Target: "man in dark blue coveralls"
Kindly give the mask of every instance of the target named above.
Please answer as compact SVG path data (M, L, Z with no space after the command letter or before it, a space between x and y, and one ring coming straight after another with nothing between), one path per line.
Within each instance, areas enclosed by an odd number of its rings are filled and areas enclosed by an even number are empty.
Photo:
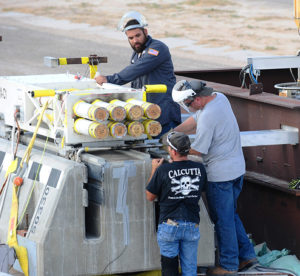
M148 84L165 84L167 87L167 93L148 93L146 101L157 104L161 107L162 113L158 120L162 126L162 131L161 135L167 132L181 123L181 115L179 105L172 100L172 89L176 82L173 65L168 47L160 41L153 39L148 33L147 29L143 28L147 25L145 18L139 12L127 12L122 18L119 24L119 29L125 32L128 39L129 43L134 51L131 60L131 64L119 72L112 75L104 76L101 75L95 78L98 84L101 84L106 82L121 85L131 82L131 87L139 89Z

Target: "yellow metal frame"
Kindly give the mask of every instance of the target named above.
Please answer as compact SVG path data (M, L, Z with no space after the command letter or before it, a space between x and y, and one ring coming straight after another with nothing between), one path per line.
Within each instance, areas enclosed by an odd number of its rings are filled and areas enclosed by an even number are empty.
M81 64L89 64L90 73L90 77L92 80L95 76L98 69L98 66L96 65L91 65L90 62L90 58L88 57L81 57ZM58 58L59 62L59 65L68 65L68 59L66 58Z
M143 101L147 102L147 93L166 93L167 91L167 86L162 84L159 84L155 85L144 85L143 90Z
M300 0L294 0L294 19L297 26L298 30L300 29Z

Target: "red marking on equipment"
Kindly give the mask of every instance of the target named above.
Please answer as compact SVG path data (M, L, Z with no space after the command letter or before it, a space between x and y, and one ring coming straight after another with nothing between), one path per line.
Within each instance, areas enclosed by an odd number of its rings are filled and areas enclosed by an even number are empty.
M14 216L11 220L10 230L13 230L14 228L15 222L15 218Z
M13 185L20 186L23 184L23 179L20 177L15 177L13 183L15 184Z

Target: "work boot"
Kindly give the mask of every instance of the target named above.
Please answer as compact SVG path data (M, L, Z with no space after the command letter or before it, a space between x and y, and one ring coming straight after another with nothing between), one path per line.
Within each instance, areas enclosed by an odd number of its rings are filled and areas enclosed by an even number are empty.
M258 260L256 258L252 258L254 259L251 259L240 262L238 271L240 272L241 271L245 271L249 269L258 264Z
M206 275L213 276L234 276L238 275L237 271L229 271L221 267L214 267L216 268L211 268L207 271Z
M172 258L166 257L162 255L161 254L161 258L162 276L178 276L179 274L178 268L179 266L178 256L176 256Z

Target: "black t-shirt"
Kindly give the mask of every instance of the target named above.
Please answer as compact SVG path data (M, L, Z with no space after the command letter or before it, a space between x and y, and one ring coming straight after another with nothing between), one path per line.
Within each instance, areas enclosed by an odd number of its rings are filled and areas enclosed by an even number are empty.
M201 193L205 187L207 180L206 172L204 166L200 163L187 160L185 161L176 161L172 163L164 163L158 167L152 178L146 188L150 192L157 195L160 207L159 224L169 219L188 221L190 222L199 223L200 219L199 214L200 209L199 204L199 200L201 196Z

